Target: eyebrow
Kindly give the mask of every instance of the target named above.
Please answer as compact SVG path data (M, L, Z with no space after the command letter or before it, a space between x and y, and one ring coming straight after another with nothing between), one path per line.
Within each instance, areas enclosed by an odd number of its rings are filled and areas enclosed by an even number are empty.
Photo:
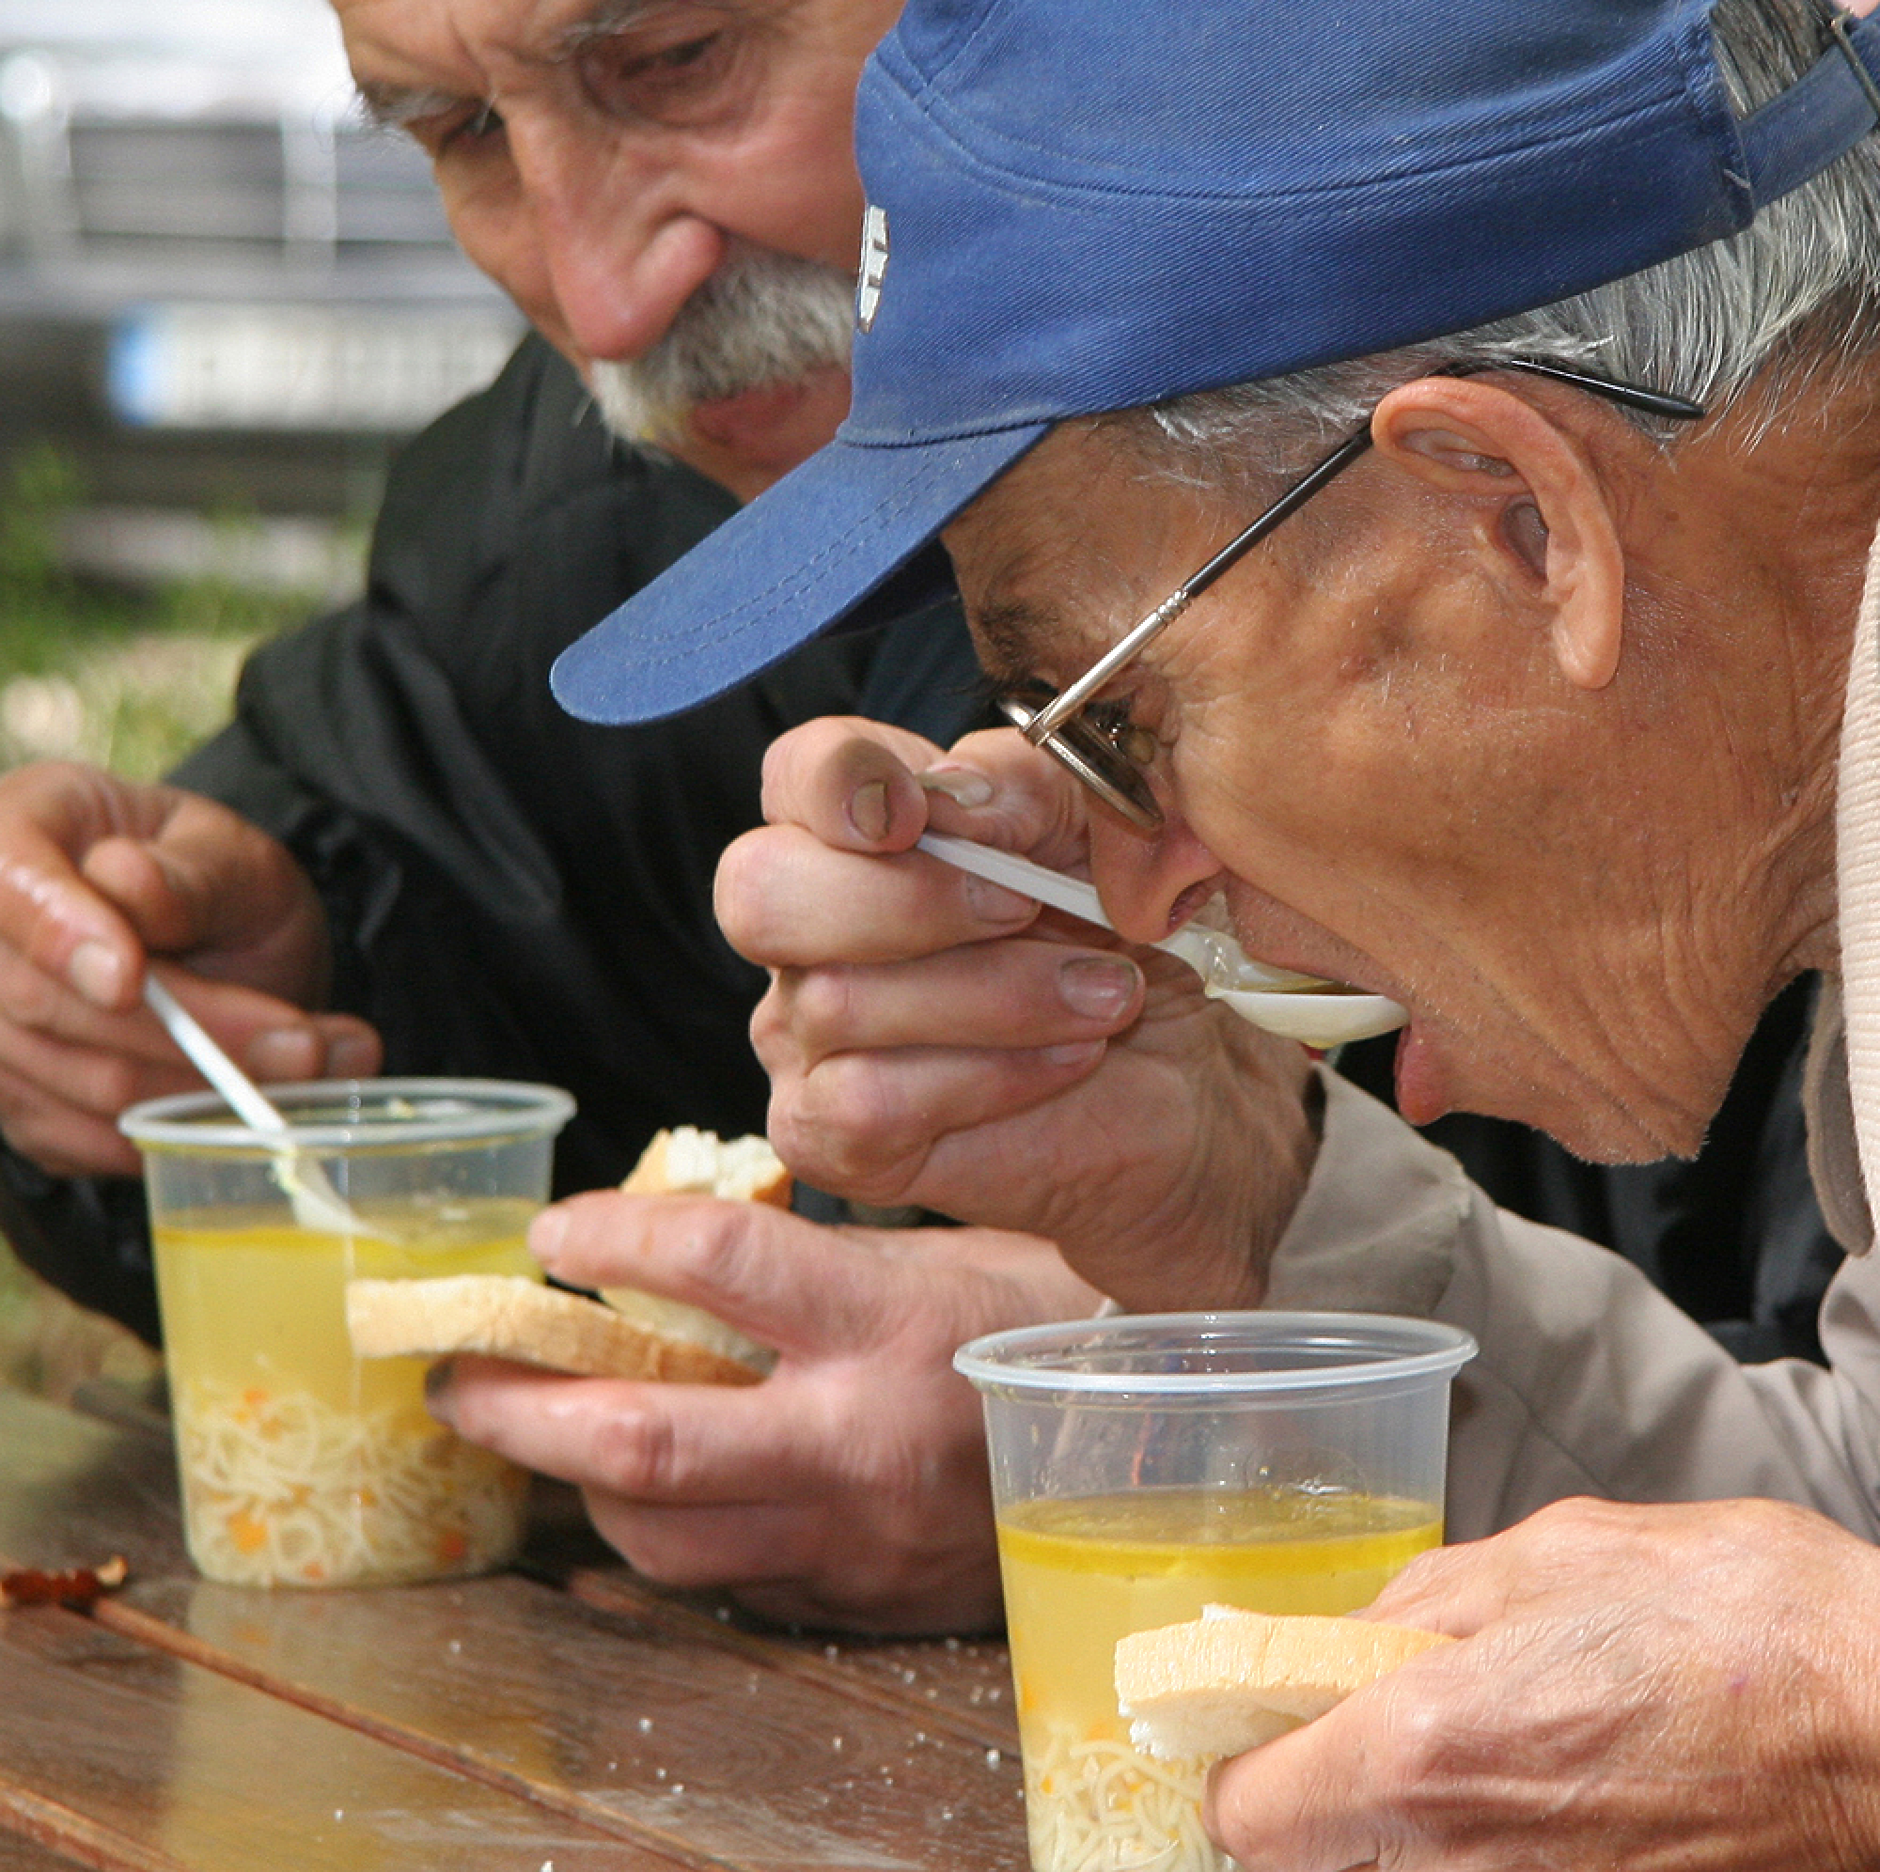
M437 116L468 101L459 95L433 88L397 85L373 80L356 83L356 96L367 119L377 127L388 130L401 130L428 117Z
M355 83L356 94L363 112L372 123L384 129L402 130L417 122L482 99L436 87L410 86L369 79ZM586 17L570 25L557 35L549 58L556 61L570 57L594 41L628 29L657 8L662 0L599 0ZM736 0L719 0L719 10L735 11Z
M981 660L993 678L1013 681L1036 673L1038 643L1062 623L1052 607L1021 599L995 600L973 608L972 617L973 630L981 643Z
M560 56L567 56L598 39L618 33L635 24L655 8L658 0L600 0L587 17L570 25L556 38Z
M638 24L648 15L656 14L668 0L599 0L588 17L570 26L558 37L561 56L568 56L599 39L620 33ZM731 15L749 11L750 0L693 0L693 4L710 11Z

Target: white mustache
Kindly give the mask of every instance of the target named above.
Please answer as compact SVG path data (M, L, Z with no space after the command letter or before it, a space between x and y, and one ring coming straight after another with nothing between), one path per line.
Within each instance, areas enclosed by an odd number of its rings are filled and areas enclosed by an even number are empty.
M637 360L599 360L589 367L589 386L610 429L626 438L658 442L676 440L691 407L769 385L798 381L819 367L846 366L850 353L854 283L842 269L751 246L738 246L712 276L689 297L662 338Z

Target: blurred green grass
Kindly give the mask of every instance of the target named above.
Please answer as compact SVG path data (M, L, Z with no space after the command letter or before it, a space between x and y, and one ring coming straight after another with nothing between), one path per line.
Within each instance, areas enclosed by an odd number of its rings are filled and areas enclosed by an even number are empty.
M213 575L131 589L86 583L65 569L59 552L60 522L83 501L85 491L68 460L50 447L27 446L0 475L0 771L40 758L80 759L140 780L157 778L227 718L240 664L254 643L320 608L316 594L261 590ZM79 1383L100 1376L136 1383L155 1371L155 1357L113 1323L80 1310L36 1279L0 1243L0 1385L65 1399ZM216 529L235 546L253 519L233 511L213 516Z
M308 614L317 603L313 594L257 590L216 574L131 589L85 583L63 568L58 545L61 520L82 502L84 491L66 457L41 445L18 455L0 485L0 768L47 756L86 760L141 780L158 776L225 719L241 659L257 640ZM253 518L232 511L213 517L216 529L234 547Z

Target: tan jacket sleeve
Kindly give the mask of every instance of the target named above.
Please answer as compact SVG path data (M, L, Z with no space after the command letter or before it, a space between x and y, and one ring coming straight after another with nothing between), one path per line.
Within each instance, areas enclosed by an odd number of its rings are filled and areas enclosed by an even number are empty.
M1792 1360L1744 1367L1619 1255L1496 1208L1455 1163L1378 1102L1327 1071L1323 1144L1308 1189L1271 1265L1268 1306L1329 1307L1434 1317L1470 1330L1482 1351L1460 1376L1454 1393L1447 1516L1449 1539L1477 1538L1567 1494L1642 1501L1768 1496L1811 1505L1867 1538L1880 1538L1880 1256L1850 1256L1823 1303L1822 1334L1832 1369Z

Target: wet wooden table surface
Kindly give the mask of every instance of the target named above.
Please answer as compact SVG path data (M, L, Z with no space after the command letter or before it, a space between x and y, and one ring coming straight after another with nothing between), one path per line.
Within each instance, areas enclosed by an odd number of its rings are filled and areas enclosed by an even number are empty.
M77 1866L171 1872L621 1872L697 1869L1025 1872L1017 1751L1003 1647L989 1643L870 1643L767 1632L708 1599L650 1589L581 1529L570 1499L547 1493L542 1528L519 1570L462 1584L324 1593L226 1588L196 1578L182 1550L171 1451L159 1420L102 1408L65 1409L0 1390L0 1565L59 1568L126 1555L132 1577L88 1614L48 1606L0 1609L0 1872L69 1872Z

